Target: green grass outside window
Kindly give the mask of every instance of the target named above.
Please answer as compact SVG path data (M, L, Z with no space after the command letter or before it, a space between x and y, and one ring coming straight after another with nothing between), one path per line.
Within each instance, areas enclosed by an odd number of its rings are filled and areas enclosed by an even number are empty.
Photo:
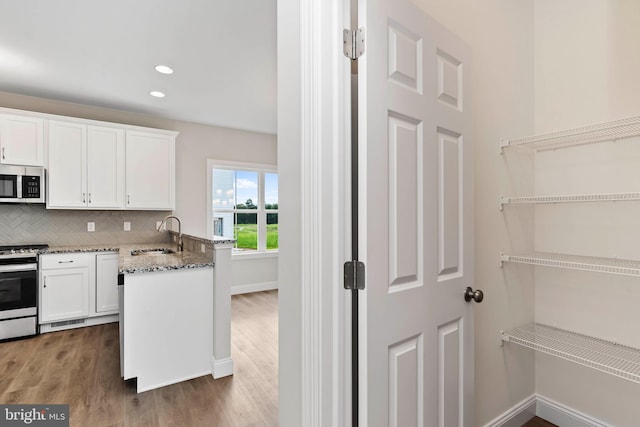
M238 224L234 226L234 232L236 240L237 240L236 247L240 249L244 249L257 250L257 241L258 235L257 228L257 224ZM266 244L267 250L271 250L278 249L278 224L268 224L266 232Z

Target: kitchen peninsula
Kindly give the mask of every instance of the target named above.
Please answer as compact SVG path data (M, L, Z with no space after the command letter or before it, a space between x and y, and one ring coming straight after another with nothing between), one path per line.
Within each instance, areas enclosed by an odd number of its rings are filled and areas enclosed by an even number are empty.
M176 244L168 247L175 253L144 253L145 249L156 249L158 244L135 248L143 251L141 255L133 255L130 249L120 250L121 259L119 280L121 373L124 379L137 378L137 391L141 392L209 374L217 378L233 374L233 364L230 351L230 266L233 241L219 238L213 242L185 236L187 250L180 252ZM199 245L207 253L207 245L213 249L210 256L203 256L202 251L195 251Z
M48 253L97 252L118 252L118 285L121 375L125 380L137 378L137 391L142 392L209 374L216 378L234 374L230 348L230 312L231 252L234 241L217 237L213 241L184 235L185 250L181 252L176 243L166 244L158 243L131 245L116 245L106 248L84 247L50 248Z

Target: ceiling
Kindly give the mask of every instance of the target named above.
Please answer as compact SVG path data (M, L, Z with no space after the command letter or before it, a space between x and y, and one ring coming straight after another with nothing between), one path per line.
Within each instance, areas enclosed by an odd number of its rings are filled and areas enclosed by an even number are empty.
M24 0L3 2L0 14L0 91L54 99L147 114L192 122L276 134L276 0ZM160 74L153 68L159 64L169 65L175 71L170 75ZM154 98L148 94L154 90L164 91L166 98Z

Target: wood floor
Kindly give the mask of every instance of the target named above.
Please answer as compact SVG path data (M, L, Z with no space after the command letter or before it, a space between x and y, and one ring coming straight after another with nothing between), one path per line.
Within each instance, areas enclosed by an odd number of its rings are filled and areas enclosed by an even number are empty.
M235 366L234 376L213 380L211 375L139 394L135 393L135 380L125 381L120 377L118 323L44 334L30 339L0 343L0 404L70 404L70 425L80 427L93 426L221 426L278 426L278 397L277 290L234 296L232 300L232 355Z
M538 417L535 417L529 421L522 426L523 427L557 427L556 425L549 422L543 419Z

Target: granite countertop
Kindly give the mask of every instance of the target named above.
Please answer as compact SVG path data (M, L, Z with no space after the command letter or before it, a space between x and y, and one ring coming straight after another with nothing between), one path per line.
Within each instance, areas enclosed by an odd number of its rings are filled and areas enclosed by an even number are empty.
M119 257L119 272L129 274L134 273L160 271L209 267L214 267L214 260L196 252L187 251L177 252L177 244L140 244L138 245L124 245L120 246ZM141 249L158 249L163 248L171 249L176 252L171 254L147 255L143 255L135 256L131 255L131 251Z
M50 246L46 249L42 249L37 253L42 254L53 254L72 253L95 252L119 252L119 247L124 246L122 245L112 244L114 245L95 246L91 245L85 246ZM164 245L159 243L158 245Z
M214 239L211 241L215 244L232 244L236 243L236 239L223 237L221 236L214 236Z
M218 236L213 236L213 239L203 238L186 234L183 234L183 237L187 237L190 239L203 243L207 243L216 245L233 244L236 242L236 239L226 237ZM178 233L172 230L168 230L169 234L173 236L178 236Z
M207 257L203 254L189 251L177 252L177 244L163 243L149 243L147 244L130 244L95 246L73 246L59 247L53 246L39 252L42 254L76 253L91 252L115 252L119 253L119 273L131 274L135 273L209 267L213 267L214 263L213 259ZM176 252L169 254L140 255L136 256L130 254L132 250L149 250L151 249L170 249Z

